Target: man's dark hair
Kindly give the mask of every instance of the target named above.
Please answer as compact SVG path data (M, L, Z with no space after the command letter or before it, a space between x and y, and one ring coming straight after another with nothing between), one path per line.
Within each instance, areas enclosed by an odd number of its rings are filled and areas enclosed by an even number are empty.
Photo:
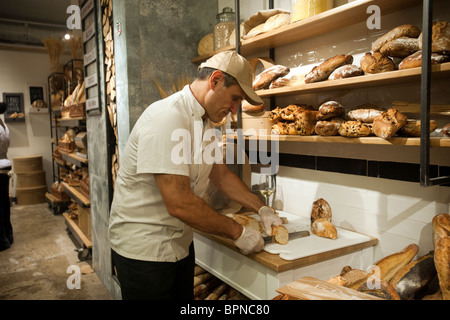
M0 114L6 113L5 112L7 109L7 104L4 102L0 102Z
M209 68L210 67L205 67L198 70L197 74L196 79L201 80L205 80L209 78L212 74L215 71L219 69ZM236 84L239 85L236 79L232 76L225 72L221 71L224 75L224 83L225 87L229 87Z

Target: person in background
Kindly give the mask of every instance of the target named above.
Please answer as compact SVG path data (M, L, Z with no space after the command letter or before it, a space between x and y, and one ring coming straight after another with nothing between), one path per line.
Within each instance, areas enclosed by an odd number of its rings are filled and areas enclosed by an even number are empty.
M231 172L224 162L206 163L204 155L218 143L216 139L206 140L205 133L230 113L236 113L243 99L254 105L264 103L253 90L251 68L247 60L233 51L226 51L215 55L200 65L196 78L180 91L147 107L134 126L122 155L111 208L109 226L109 236L113 261L121 288L123 299L141 299L192 300L195 257L193 242L193 229L231 239L242 253L249 254L260 251L265 247L261 233L249 227L244 227L230 218L217 212L203 199L209 180L228 198L237 202L246 208L259 213L266 233L271 236L271 226L281 224L281 220L272 208L265 206L264 202L246 186L238 176ZM183 161L179 161L180 135L184 135L187 147L183 152Z
M11 162L7 157L7 153L10 143L9 129L0 117L0 251L8 249L13 243L13 230L10 219L10 211L9 188L9 173L11 169ZM7 108L7 104L1 101L0 106L0 114L4 114Z

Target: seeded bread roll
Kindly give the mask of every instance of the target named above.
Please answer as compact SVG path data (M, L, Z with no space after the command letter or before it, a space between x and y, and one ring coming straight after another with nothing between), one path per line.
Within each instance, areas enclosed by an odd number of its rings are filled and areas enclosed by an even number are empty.
M407 117L400 112L393 108L392 108L385 112L381 115L375 118L372 127L373 133L377 136L382 138L386 140L391 138L401 127L405 125L407 121Z
M278 78L288 74L290 70L288 67L280 65L275 65L265 70L255 77L255 79L253 83L253 90L259 90L268 88L270 86L271 82Z
M404 58L420 50L419 47L418 39L414 38L402 37L391 41L387 43L380 49L380 53L386 56L394 57L399 58Z
M410 24L406 24L397 27L388 32L384 35L376 40L372 45L372 51L375 52L379 51L385 44L391 41L402 37L417 38L421 35L421 30L415 26Z
M381 54L380 52L376 52L372 54L369 52L362 57L360 62L362 70L366 73L372 74L386 72L395 70L395 65L394 61L390 58Z
M352 77L363 75L364 72L363 72L361 68L355 65L349 64L337 68L335 71L333 71L329 77L329 80L334 80Z
M344 65L351 64L353 61L353 56L341 54L334 57L328 59L319 65L314 67L305 77L305 83L310 83L322 81L327 80L330 74L338 68Z
M373 132L372 131L371 127L367 124L359 121L344 121L340 126L339 131L338 131L341 136L348 137L364 137L369 135Z
M299 111L296 115L297 119L295 123L297 135L307 136L311 135L315 132L315 128L317 115L317 111L303 110L305 111Z
M325 120L334 117L340 117L344 115L345 114L345 110L343 106L339 103L335 101L330 101L323 103L319 108L319 112L317 115L317 119L320 120Z

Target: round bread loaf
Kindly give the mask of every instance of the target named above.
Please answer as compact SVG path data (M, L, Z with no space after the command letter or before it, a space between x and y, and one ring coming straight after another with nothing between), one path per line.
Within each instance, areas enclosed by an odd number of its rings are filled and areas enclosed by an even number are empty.
M324 103L319 107L319 112L317 115L317 119L320 120L325 120L334 117L340 117L344 115L345 114L345 110L343 106L338 102L334 101L328 101Z
M397 27L388 32L376 40L372 45L372 51L375 52L379 51L385 44L391 41L402 37L417 38L421 35L421 30L415 26L410 24L406 24Z
M323 218L319 218L312 223L311 228L312 233L316 235L321 237L333 239L337 239L338 237L337 231L333 224L329 221Z
M334 117L336 118L333 118L329 121L325 120L317 121L315 128L315 131L318 135L323 136L334 136L338 135L339 129L340 126L343 121L343 119L338 117Z
M366 73L370 73L370 74L386 72L395 70L395 65L394 61L390 58L381 54L380 52L376 52L372 54L371 53L367 53L362 57L360 62L362 70Z
M253 83L253 90L259 90L268 88L270 86L271 82L278 78L288 74L290 70L288 67L280 65L275 65L273 66L268 68L255 77L255 79Z
M400 58L404 58L420 50L419 47L418 39L414 38L402 37L391 41L387 43L380 49L380 53L385 56Z
M360 121L366 123L372 123L376 117L380 115L387 110L380 108L374 105L367 104L365 105L359 106L358 108L351 110L350 109L347 113L346 119L349 120L356 121Z
M272 226L272 235L274 240L278 243L282 245L284 245L288 243L289 239L289 233L287 229L283 226L281 225L277 225L279 226Z
M198 52L199 56L205 55L214 51L214 40L213 33L210 33L206 35L199 41L198 48Z
M398 132L400 135L410 137L420 137L421 131L421 122L420 120L412 119L408 119L404 126L400 128ZM430 120L430 133L436 130L437 126L438 126L437 122L433 120Z
M320 198L313 202L311 214L311 223L318 219L322 218L330 222L332 221L332 211L331 207L328 202L324 199Z

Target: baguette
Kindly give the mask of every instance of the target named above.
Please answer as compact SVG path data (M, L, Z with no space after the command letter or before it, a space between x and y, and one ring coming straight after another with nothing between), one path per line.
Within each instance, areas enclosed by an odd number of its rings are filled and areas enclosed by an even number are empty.
M206 270L201 267L197 265L195 265L194 270L194 276L197 276L198 275L206 272Z
M437 243L441 238L450 237L450 214L442 213L443 214L436 215L432 220L432 234L433 242L435 249Z
M218 300L221 296L227 289L228 288L228 284L224 283L222 283L213 290L205 299L206 300Z
M404 300L420 299L427 286L436 275L436 269L434 265L434 254L431 252L418 259L411 262L399 270L390 281L390 283L398 293L401 299Z
M204 294L207 293L218 285L219 285L220 281L218 278L214 277L211 278L203 283L198 284L200 285L194 286L194 297L199 297Z
M436 244L434 256L434 261L438 276L439 281L439 285L442 292L442 296L443 300L450 300L450 237L446 237L444 238L440 238Z
M194 276L194 287L195 287L205 282L213 277L213 275L209 273L205 273Z
M390 281L397 272L403 267L410 263L417 253L420 248L415 244L410 244L401 251L390 255L378 260L375 264L380 270L380 280L386 281Z

